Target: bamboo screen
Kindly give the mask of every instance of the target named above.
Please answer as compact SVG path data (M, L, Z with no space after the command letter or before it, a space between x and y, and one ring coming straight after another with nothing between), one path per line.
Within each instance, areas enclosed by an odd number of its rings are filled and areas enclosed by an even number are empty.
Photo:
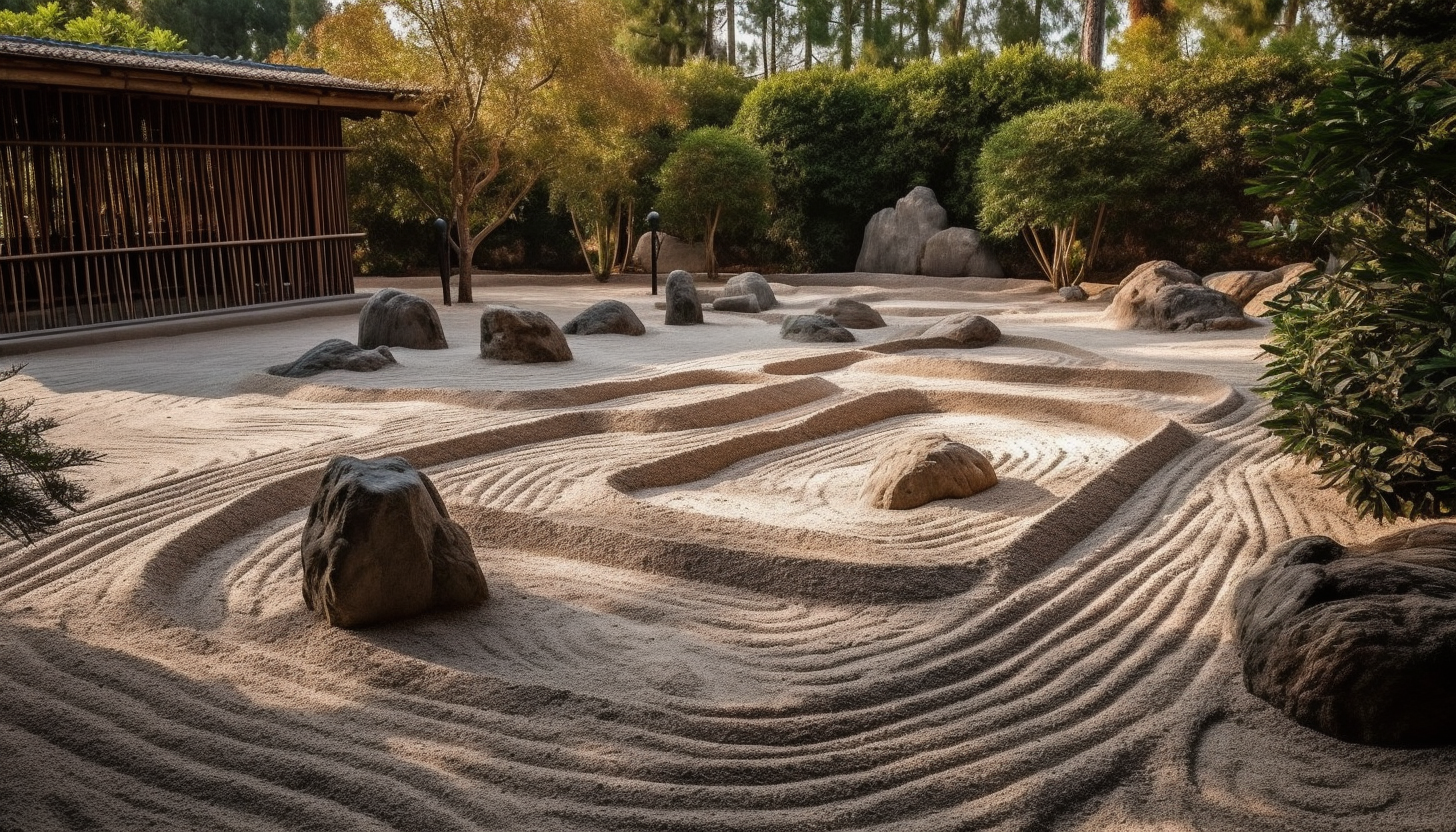
M123 94L41 88L4 88L0 90L0 333L36 330L352 293L352 242L361 235L348 233L344 154L338 112L256 103L211 103Z

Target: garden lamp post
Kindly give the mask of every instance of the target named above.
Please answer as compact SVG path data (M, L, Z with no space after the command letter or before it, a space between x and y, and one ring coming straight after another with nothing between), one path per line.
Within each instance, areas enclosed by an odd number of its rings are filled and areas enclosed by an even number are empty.
M443 218L436 218L432 224L438 234L439 268L444 298L444 305L450 306L450 261L448 243L448 222Z
M646 217L651 233L651 269L652 273L651 284L651 294L655 296L658 292L658 259L660 247L659 235L660 221L660 215L655 211L650 211Z

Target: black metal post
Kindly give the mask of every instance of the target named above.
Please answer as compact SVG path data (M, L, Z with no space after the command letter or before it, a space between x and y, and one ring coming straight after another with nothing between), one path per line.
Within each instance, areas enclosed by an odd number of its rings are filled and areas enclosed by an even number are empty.
M451 306L450 291L450 261L448 235L448 222L443 218L436 218L432 223L438 234L439 242L439 267L445 306Z
M652 271L651 286L651 294L655 297L658 293L658 258L660 247L660 243L658 231L660 226L660 215L655 211L651 211L647 216L647 221L652 234L651 247L651 267Z

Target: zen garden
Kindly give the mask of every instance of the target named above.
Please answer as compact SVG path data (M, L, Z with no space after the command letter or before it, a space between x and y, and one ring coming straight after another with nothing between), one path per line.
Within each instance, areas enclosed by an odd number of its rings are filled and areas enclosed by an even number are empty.
M0 830L268 830L1244 832L1451 832L1456 815L1456 3L1442 0L0 0Z

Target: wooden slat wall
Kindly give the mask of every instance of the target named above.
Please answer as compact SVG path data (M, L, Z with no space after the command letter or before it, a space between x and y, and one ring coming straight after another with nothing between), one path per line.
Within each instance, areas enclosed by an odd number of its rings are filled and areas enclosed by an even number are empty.
M205 103L134 95L0 86L0 333L38 330L353 292L351 251L357 234L348 233L344 152L339 114L309 108L251 103Z

